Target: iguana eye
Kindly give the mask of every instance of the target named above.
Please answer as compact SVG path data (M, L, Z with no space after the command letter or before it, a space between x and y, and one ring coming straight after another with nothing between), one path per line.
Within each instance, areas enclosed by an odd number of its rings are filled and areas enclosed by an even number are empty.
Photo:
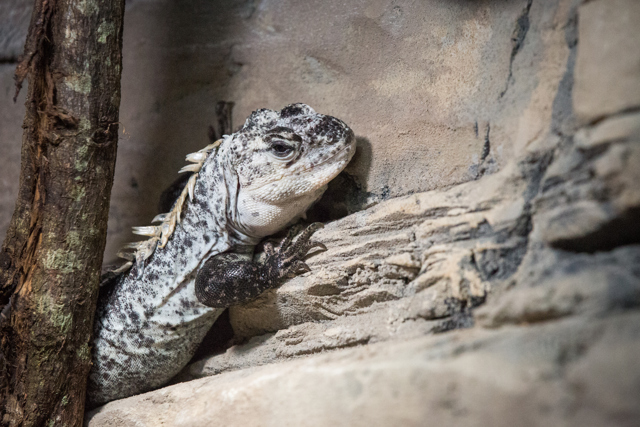
M294 152L295 152L294 148L281 142L276 142L271 146L271 150L274 156L280 159L286 160L293 156Z

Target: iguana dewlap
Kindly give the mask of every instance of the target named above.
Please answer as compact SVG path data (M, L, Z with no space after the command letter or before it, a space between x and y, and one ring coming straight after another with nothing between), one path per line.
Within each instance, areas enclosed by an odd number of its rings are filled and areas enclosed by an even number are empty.
M289 237L277 248L266 245L267 260L261 264L251 261L254 246L265 237L277 232L300 217L323 194L327 183L345 167L355 152L355 138L351 129L343 122L333 117L319 114L305 104L292 104L279 111L263 109L253 112L239 131L204 149L187 157L193 164L183 169L194 172L170 213L156 217L161 225L135 228L137 233L150 236L150 240L130 246L136 251L128 257L130 261L106 292L101 291L95 325L93 365L88 385L88 402L93 406L153 389L164 384L186 365L205 335L224 308L251 300L267 289L278 286L287 276L308 268L302 260L311 247L322 245L309 240L318 225L312 225L293 241Z

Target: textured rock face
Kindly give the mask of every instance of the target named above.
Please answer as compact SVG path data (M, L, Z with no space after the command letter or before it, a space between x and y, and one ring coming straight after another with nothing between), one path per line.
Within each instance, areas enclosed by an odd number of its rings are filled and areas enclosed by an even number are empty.
M213 425L290 426L398 426L450 425L495 426L578 425L582 426L637 425L637 396L640 379L636 362L640 335L640 316L635 313L614 316L598 321L574 318L551 324L535 325L528 328L506 327L499 330L468 330L457 333L423 337L399 342L386 342L273 365L250 368L209 377L108 404L89 419L88 426L208 426Z
M565 29L574 12L571 0L533 3L523 0L504 2L477 2L362 0L345 2L332 0L317 5L296 1L215 1L192 0L180 2L131 1L127 5L124 35L123 90L120 120L125 132L121 138L111 207L106 259L112 260L117 250L131 239L130 227L148 223L155 215L159 195L176 177L185 155L207 145L207 125L213 122L216 100L234 101L236 126L255 108L279 109L292 102L305 102L321 113L334 115L349 123L359 138L359 155L348 169L350 189L358 196L346 203L342 213L351 213L379 200L466 182L503 167L526 149L535 150L547 140L555 95L566 68L570 50ZM11 116L1 128L14 153L19 153L20 120ZM21 118L9 100L12 94L11 65L0 65L7 68L2 84L3 108ZM3 210L0 225L8 223L15 188L5 188L8 209ZM17 182L17 172L2 170L8 182ZM13 37L7 58L15 57L17 37ZM14 0L16 11L24 1ZM18 23L26 30L25 19Z
M488 169L496 168L511 157L513 133L521 112L531 105L527 98L535 91L552 92L564 68L567 49L560 31L559 51L527 68L526 75L518 77L511 59L515 48L510 38L520 16L528 16L526 0L501 5L432 1L408 3L385 0L348 2L330 1L317 6L293 0L281 2L197 1L185 3L132 3L127 11L122 119L129 134L120 151L107 251L112 253L129 238L129 226L152 219L159 191L171 182L182 163L182 156L205 144L205 126L212 119L215 100L224 99L235 102L235 117L240 122L255 108L279 108L292 102L306 102L318 111L341 118L353 128L359 138L360 155L348 171L361 189L356 205L346 209L351 213L369 202L472 180ZM544 124L548 104L532 105L530 114ZM540 80L556 82L549 87L535 88L535 74L542 73ZM523 91L526 95L514 95L511 91ZM551 94L544 94L547 102L552 102ZM555 18L546 17L550 26Z
M88 426L171 425L500 425L637 425L640 419L640 367L636 361L640 346L640 87L640 10L635 0L470 2L326 1L316 5L306 2L130 2L127 11L122 119L127 133L121 142L110 227L110 250L129 238L127 226L149 222L159 193L174 177L184 154L204 146L216 99L236 101L236 119L259 107L277 108L297 100L349 122L359 136L359 153L312 216L333 219L316 235L329 249L310 258L311 272L290 281L251 304L228 310L235 337L224 349L193 362L165 389L107 404L87 417ZM19 135L17 113L2 109L0 136ZM10 84L9 66L0 64L3 88Z

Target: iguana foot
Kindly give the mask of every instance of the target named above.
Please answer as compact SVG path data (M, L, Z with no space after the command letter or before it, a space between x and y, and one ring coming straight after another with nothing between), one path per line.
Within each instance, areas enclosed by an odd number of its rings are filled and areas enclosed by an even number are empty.
M199 301L210 307L217 308L223 308L248 302L254 299L266 290L279 286L288 278L311 270L304 260L310 250L317 248L327 250L322 243L311 240L311 236L319 229L324 226L320 223L313 223L295 238L295 234L291 231L276 248L270 243L265 243L266 260L262 263L256 263L239 254L226 253L215 256L208 260L197 274L195 286L196 295Z

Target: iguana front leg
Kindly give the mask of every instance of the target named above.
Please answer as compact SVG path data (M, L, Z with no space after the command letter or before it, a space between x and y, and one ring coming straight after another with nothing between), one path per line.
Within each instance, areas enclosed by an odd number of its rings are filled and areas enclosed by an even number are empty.
M262 263L253 262L247 255L224 253L213 257L207 261L197 275L195 285L195 290L198 300L209 307L218 308L223 308L251 301L267 290L281 285L287 277L311 270L303 260L312 248L327 249L322 243L311 241L311 237L315 231L322 227L322 223L314 223L308 227L294 240L291 231L278 247L274 248L270 243L265 244L266 260Z

